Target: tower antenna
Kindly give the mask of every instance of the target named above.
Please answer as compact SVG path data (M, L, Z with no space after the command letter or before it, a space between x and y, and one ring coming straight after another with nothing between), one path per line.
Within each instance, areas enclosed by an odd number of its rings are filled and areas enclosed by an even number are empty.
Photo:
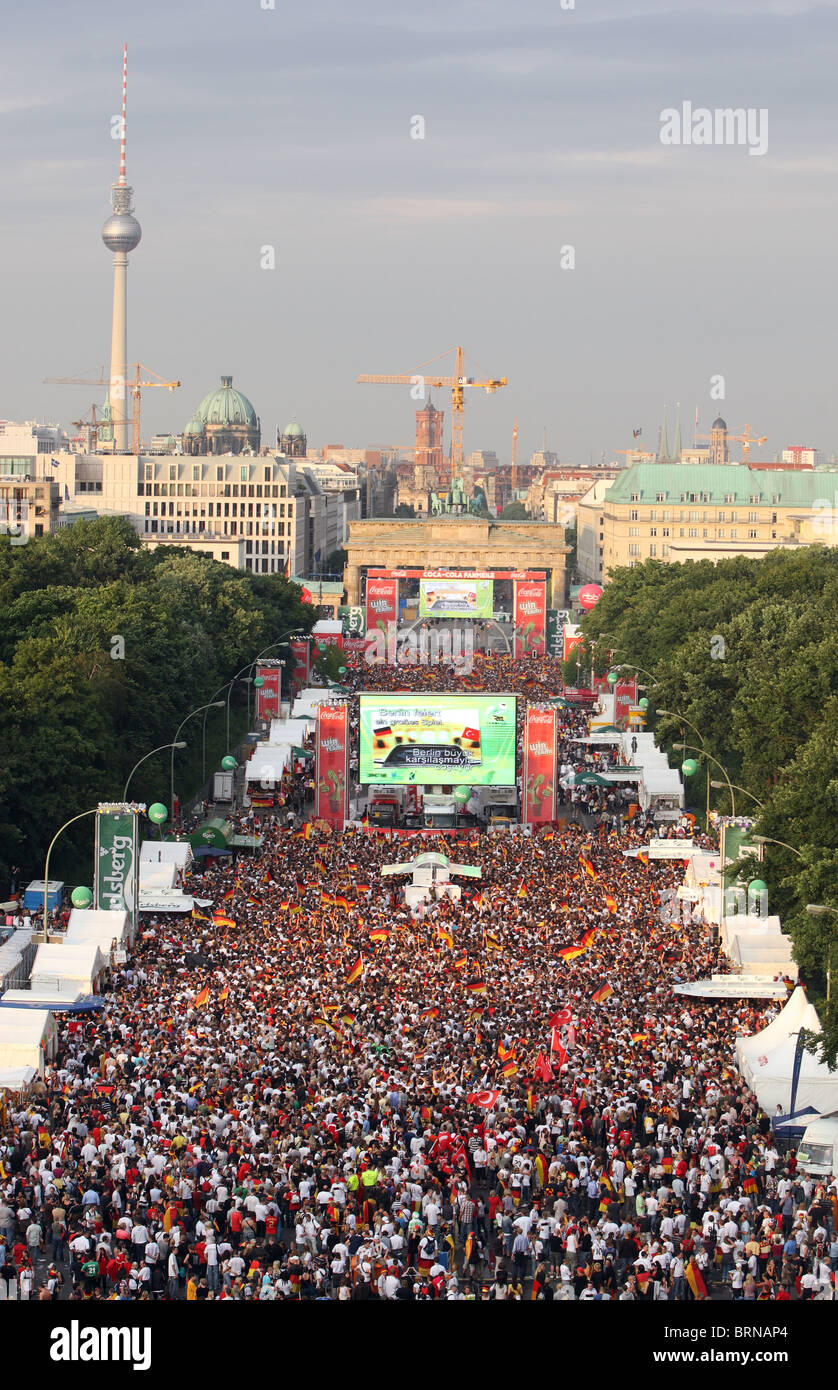
M120 160L119 185L126 186L126 109L127 87L127 42L123 49L122 103L120 143Z

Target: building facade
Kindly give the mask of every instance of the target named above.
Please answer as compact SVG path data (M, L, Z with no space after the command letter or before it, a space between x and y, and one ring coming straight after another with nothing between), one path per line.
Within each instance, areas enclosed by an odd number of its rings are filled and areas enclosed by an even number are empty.
M691 559L717 559L736 554L762 555L779 546L799 544L807 530L799 524L800 515L816 517L838 497L838 471L755 468L743 464L694 466L681 465L641 464L629 468L607 485L597 483L579 503L578 567L585 581L605 582L611 570L653 559L671 563Z

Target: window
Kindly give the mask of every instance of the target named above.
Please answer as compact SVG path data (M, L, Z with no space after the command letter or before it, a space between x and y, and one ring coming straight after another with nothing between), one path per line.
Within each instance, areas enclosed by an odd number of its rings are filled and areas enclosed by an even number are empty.
M749 539L754 540L758 539L758 530L755 528L751 528L748 533Z
M175 481L177 478L177 465L169 465L168 474L169 481Z
M748 519L749 523L755 523L759 521L759 516L758 512L754 511L749 511L748 515Z
M639 527L635 526L629 526L629 536L638 536L640 532L639 531Z
M760 501L760 494L751 494L749 499L751 504L758 504Z
M777 513L773 512L771 517L771 521L772 525L777 523Z
M730 522L737 522L737 511L731 511L730 516Z
M697 522L700 518L700 513L696 510L690 510L688 517L689 522Z
M657 547L655 543L651 543L649 548L649 552L650 558L655 557L657 552Z
M648 514L648 519L653 522L657 520L657 510L653 507Z
M240 465L240 481L246 482L248 478L248 465Z
M264 482L271 482L272 470L270 466L266 466L264 472Z
M719 527L717 531L717 538L721 539L725 539L725 527Z
M641 493L632 493L630 496L630 500L633 502L639 502L641 499Z
M146 481L153 481L153 465L147 464L145 466L145 477Z
M683 538L685 534L684 528L682 526L679 530L679 538Z
M662 521L666 522L670 521L670 511L666 508L662 513Z
M224 466L217 466L216 471L216 479L219 483L224 481Z
M726 494L724 498L725 503L730 504L735 503L736 499L735 494Z
M689 538L697 538L699 533L697 527L690 527L688 530L688 534Z
M669 548L666 544L662 548L662 554L663 558L668 558L669 554Z
M637 521L639 516L637 508L630 510L629 515L629 521Z
M720 523L725 521L725 514L724 510L719 510L717 514L717 519Z
M730 539L737 539L737 529L733 526L730 531Z
M657 536L657 528L655 527L651 527L649 532L650 536Z
M666 537L670 537L670 528L665 526L662 530L662 536ZM664 547L664 551L665 549L668 553L668 547Z

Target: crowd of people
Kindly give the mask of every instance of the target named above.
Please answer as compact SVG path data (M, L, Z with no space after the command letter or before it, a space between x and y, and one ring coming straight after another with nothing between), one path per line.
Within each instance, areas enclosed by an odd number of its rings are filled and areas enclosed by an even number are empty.
M735 1036L765 1027L777 1004L686 997L673 987L724 968L706 923L661 910L683 873L679 862L647 857L653 826L559 823L528 835L514 831L405 839L362 829L290 828L280 810L261 812L262 847L252 855L196 867L187 888L207 906L184 916L148 918L126 964L116 967L100 1013L62 1017L59 1054L34 1089L0 1109L0 1298L183 1300L658 1300L831 1298L838 1261L838 1194L835 1181L813 1181L774 1142L770 1125L733 1066ZM402 891L406 877L381 878L383 866L410 858L417 848L439 850L480 871L409 910ZM539 676L492 655L472 675L486 689L531 691ZM283 794L297 805L305 775L288 778ZM563 735L570 739L578 721L568 711Z

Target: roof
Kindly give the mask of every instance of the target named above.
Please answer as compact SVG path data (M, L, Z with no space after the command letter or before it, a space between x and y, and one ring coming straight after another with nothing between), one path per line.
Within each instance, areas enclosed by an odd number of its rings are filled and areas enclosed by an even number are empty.
M608 487L605 497L609 502L626 503L636 499L648 503L657 500L659 493L669 503L685 502L748 505L754 496L760 503L787 506L811 506L817 499L829 497L838 492L838 471L791 472L783 469L753 470L743 465L683 464L638 463L630 466Z
M232 377L222 376L220 387L216 388L205 396L198 407L193 418L207 424L232 424L256 426L257 419L254 407L246 397L232 386Z

